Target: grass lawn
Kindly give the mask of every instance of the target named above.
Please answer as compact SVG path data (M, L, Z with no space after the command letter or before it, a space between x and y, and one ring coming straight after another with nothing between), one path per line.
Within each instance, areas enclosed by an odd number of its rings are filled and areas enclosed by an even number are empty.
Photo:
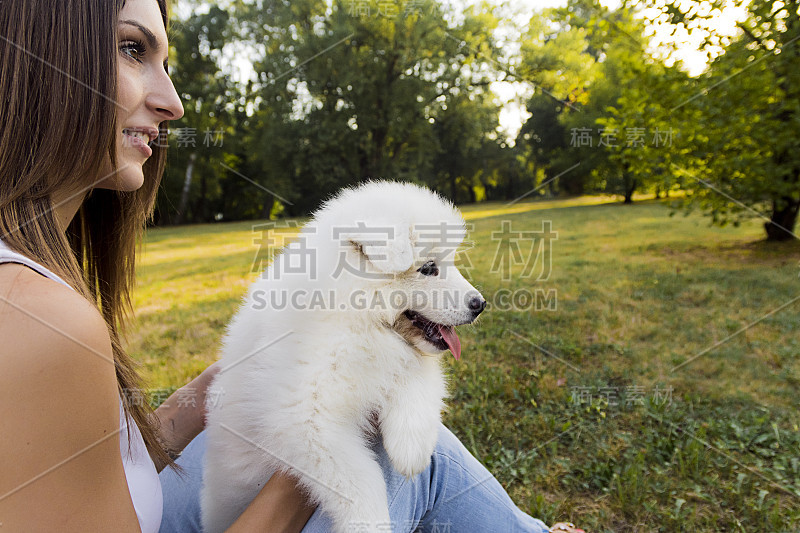
M461 254L471 280L493 304L476 325L460 329L464 350L460 363L447 356L452 394L444 421L496 476L522 509L548 522L569 519L588 531L800 531L800 244L766 244L760 220L739 227L713 228L700 215L671 214L669 206L650 200L626 206L598 196L569 200L464 206L475 246ZM254 259L264 257L251 221L148 230L140 262L134 304L139 319L129 333L129 344L152 388L169 391L187 382L215 359L219 338L251 281L255 279ZM540 231L547 220L559 237L551 243L552 268L535 259L529 238L514 239L510 232ZM517 295L517 306L504 306L503 295ZM539 305L528 305L524 295L540 295Z

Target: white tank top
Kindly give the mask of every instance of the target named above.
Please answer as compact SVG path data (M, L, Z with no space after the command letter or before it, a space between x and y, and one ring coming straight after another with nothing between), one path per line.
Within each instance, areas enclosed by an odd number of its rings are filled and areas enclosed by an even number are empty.
M138 427L133 423L129 426L120 398L120 447L127 483L142 533L157 533L159 529L163 510L163 498L161 484L154 464L150 457ZM44 276L71 288L65 281L47 268L24 256L11 250L0 239L0 263L6 263L10 262L22 264L29 267ZM130 432L130 448L129 445L129 430Z

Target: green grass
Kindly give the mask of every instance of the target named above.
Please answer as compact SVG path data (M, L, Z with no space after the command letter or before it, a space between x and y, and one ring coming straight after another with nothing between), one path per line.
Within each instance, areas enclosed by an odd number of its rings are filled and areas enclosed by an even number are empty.
M800 299L765 317L800 294L800 245L766 243L758 220L740 227L713 228L701 216L670 215L670 208L657 201L625 206L597 197L545 202L464 206L475 246L465 253L471 279L490 301L502 290L556 290L557 309L487 310L477 325L460 329L464 348L461 362L447 358L452 394L444 421L503 484L522 509L549 522L568 519L590 531L796 531L800 529L800 335ZM252 265L260 249L250 222L148 230L134 300L138 321L128 340L152 387L170 389L180 386L215 359L219 338L250 282L257 276ZM491 236L508 220L513 230L540 230L545 219L559 235L554 244L551 276L542 281L519 277L523 264L514 265L509 281L490 271L498 244Z

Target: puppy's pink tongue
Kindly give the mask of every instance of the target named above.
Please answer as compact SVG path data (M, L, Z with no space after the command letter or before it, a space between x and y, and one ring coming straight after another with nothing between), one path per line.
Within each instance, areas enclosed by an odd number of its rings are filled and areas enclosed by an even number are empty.
M451 351L456 360L460 360L461 352L461 345L460 340L455 331L454 327L437 324L437 327L439 332Z

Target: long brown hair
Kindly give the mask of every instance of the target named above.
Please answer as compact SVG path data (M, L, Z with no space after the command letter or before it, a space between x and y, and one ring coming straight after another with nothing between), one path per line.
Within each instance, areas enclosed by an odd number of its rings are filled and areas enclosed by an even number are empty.
M125 322L131 311L130 292L134 283L135 253L146 221L151 216L167 153L163 146L153 146L153 154L144 165L144 186L133 192L91 189L65 234L60 231L54 212L54 193L84 194L93 179L99 179L110 157L111 168L116 170L117 113L116 109L118 45L116 28L123 0L0 0L0 239L12 249L48 267L99 308L109 329L120 395L127 416L138 425L151 456L159 466L173 463L158 441L155 419L147 402L131 401L132 395L124 392L141 390L141 382L133 361L120 344ZM166 0L157 0L166 29L168 21ZM165 138L167 123L162 122L160 140Z

